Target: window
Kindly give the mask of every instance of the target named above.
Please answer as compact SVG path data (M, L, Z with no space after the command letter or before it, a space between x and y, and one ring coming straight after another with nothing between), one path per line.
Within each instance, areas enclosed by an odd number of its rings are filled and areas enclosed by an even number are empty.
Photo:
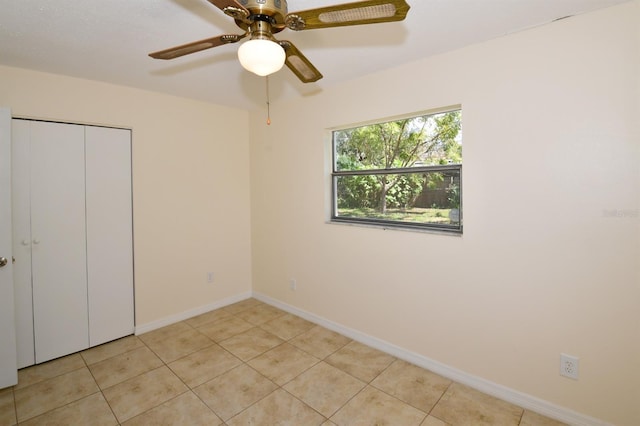
M333 202L332 221L414 229L427 229L462 233L461 177L462 169L462 149L461 110L457 109L352 128L336 130L332 133L333 155Z

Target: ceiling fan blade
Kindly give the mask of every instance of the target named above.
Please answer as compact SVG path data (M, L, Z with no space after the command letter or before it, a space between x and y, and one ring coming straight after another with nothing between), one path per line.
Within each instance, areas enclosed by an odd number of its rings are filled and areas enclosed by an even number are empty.
M287 66L302 82L307 83L315 82L323 77L322 75L315 67L291 42L283 40L277 41L285 51L286 57L285 63Z
M399 21L405 19L410 7L405 0L368 0L351 3L337 5L291 13L286 16L285 21L287 27L293 30L302 30L322 28Z
M246 33L241 35L227 34L186 44L155 52L149 54L150 57L157 59L162 59L167 60L172 59L218 46L237 42L248 35Z
M234 0L208 0L208 2L222 10L226 14L231 17L235 19L242 20L246 19L250 14L249 10L236 1Z

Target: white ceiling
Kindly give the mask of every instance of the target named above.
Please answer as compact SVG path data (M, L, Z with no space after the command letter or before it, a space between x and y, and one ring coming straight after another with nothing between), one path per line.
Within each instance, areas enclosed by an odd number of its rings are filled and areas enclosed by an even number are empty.
M265 80L243 70L237 61L236 52L239 44L226 45L168 61L154 60L146 55L151 52L225 33L242 33L232 20L205 0L0 0L0 64L108 82L208 101L218 104L249 109L265 106ZM406 21L372 25L311 30L299 32L287 30L277 34L277 38L292 41L325 77L316 83L303 84L286 68L270 77L271 101L312 94L349 79L549 22L556 19L622 3L628 0L407 0L411 7ZM288 0L290 12L341 3L341 0Z

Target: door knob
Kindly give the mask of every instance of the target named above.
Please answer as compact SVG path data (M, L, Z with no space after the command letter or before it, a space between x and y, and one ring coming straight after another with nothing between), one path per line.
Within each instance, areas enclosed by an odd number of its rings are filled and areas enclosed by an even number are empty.
M23 244L21 245L28 246L30 241L26 239L23 239L21 243Z
M39 244L40 242L40 240L38 239L34 239L33 242L35 244Z
M7 265L8 261L5 257L0 257L0 268L1 268Z

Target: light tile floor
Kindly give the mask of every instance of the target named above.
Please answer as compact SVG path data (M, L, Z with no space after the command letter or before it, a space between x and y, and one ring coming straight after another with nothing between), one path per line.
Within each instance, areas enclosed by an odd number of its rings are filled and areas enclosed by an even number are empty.
M19 425L281 425L395 425L401 426L486 425L561 425L555 421L489 396L410 364L254 299L250 299L138 336L131 336L91 349L19 371L19 384L12 388L0 390L0 426Z

